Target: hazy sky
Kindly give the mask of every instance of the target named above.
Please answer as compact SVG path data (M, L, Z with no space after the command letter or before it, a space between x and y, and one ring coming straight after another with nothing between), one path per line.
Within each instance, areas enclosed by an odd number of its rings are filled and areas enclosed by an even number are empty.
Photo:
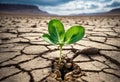
M106 12L112 9L116 8L120 8L120 0L0 0L0 3L5 3L24 4L37 5L39 8L40 9L44 11L47 11L48 13L60 15L67 15L74 14L89 13L93 13Z

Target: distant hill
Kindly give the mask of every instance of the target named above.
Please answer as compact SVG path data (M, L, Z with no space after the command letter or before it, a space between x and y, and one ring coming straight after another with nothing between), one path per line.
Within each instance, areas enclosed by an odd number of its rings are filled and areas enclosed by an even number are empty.
M6 13L10 14L8 13L17 14L29 14L42 15L51 15L51 16L55 14L49 14L46 12L41 10L36 6L30 5L16 4L0 4L0 13ZM86 15L84 16L89 15L87 16L92 15L105 15L116 14L120 14L120 8L115 8L117 9L113 9L107 12L103 13L90 13L76 14L72 14L68 16L81 16Z
M117 9L113 9L106 13L116 14L120 14L120 8L115 8Z
M11 13L24 14L35 14L48 15L48 13L41 10L36 6L30 5L14 4L0 4L0 12L7 13Z

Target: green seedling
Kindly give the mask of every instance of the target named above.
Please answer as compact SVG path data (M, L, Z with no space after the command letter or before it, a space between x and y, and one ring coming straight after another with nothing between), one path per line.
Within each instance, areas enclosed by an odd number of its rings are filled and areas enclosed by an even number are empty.
M85 33L85 31L84 27L78 25L74 26L73 26L70 28L65 32L64 26L61 22L61 21L56 19L52 19L52 21L51 19L48 25L48 30L49 34L43 34L42 38L46 41L51 44L59 45L60 52L59 63L62 61L62 48L65 44L66 45L72 44L82 39Z

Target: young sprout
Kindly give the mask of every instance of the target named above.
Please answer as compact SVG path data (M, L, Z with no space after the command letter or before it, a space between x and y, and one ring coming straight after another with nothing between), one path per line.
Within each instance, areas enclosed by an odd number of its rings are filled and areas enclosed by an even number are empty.
M78 41L83 38L84 34L85 34L85 30L84 27L83 27L79 25L73 26L70 28L65 32L64 26L63 25L60 20L56 19L52 19L52 21L51 19L48 25L48 30L49 34L43 34L42 38L46 41L51 44L59 45L60 52L59 63L62 61L62 48L65 44L66 45L72 44Z

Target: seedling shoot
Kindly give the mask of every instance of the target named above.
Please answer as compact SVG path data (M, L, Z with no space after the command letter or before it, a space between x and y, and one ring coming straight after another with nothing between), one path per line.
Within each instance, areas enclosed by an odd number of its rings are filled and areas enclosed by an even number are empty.
M62 60L62 49L64 45L69 45L74 43L82 39L85 33L85 30L83 26L77 25L71 27L66 31L65 32L64 26L60 20L56 19L52 19L52 21L51 19L48 25L48 34L43 34L42 38L46 41L51 44L59 45L60 55L59 60L59 64Z

